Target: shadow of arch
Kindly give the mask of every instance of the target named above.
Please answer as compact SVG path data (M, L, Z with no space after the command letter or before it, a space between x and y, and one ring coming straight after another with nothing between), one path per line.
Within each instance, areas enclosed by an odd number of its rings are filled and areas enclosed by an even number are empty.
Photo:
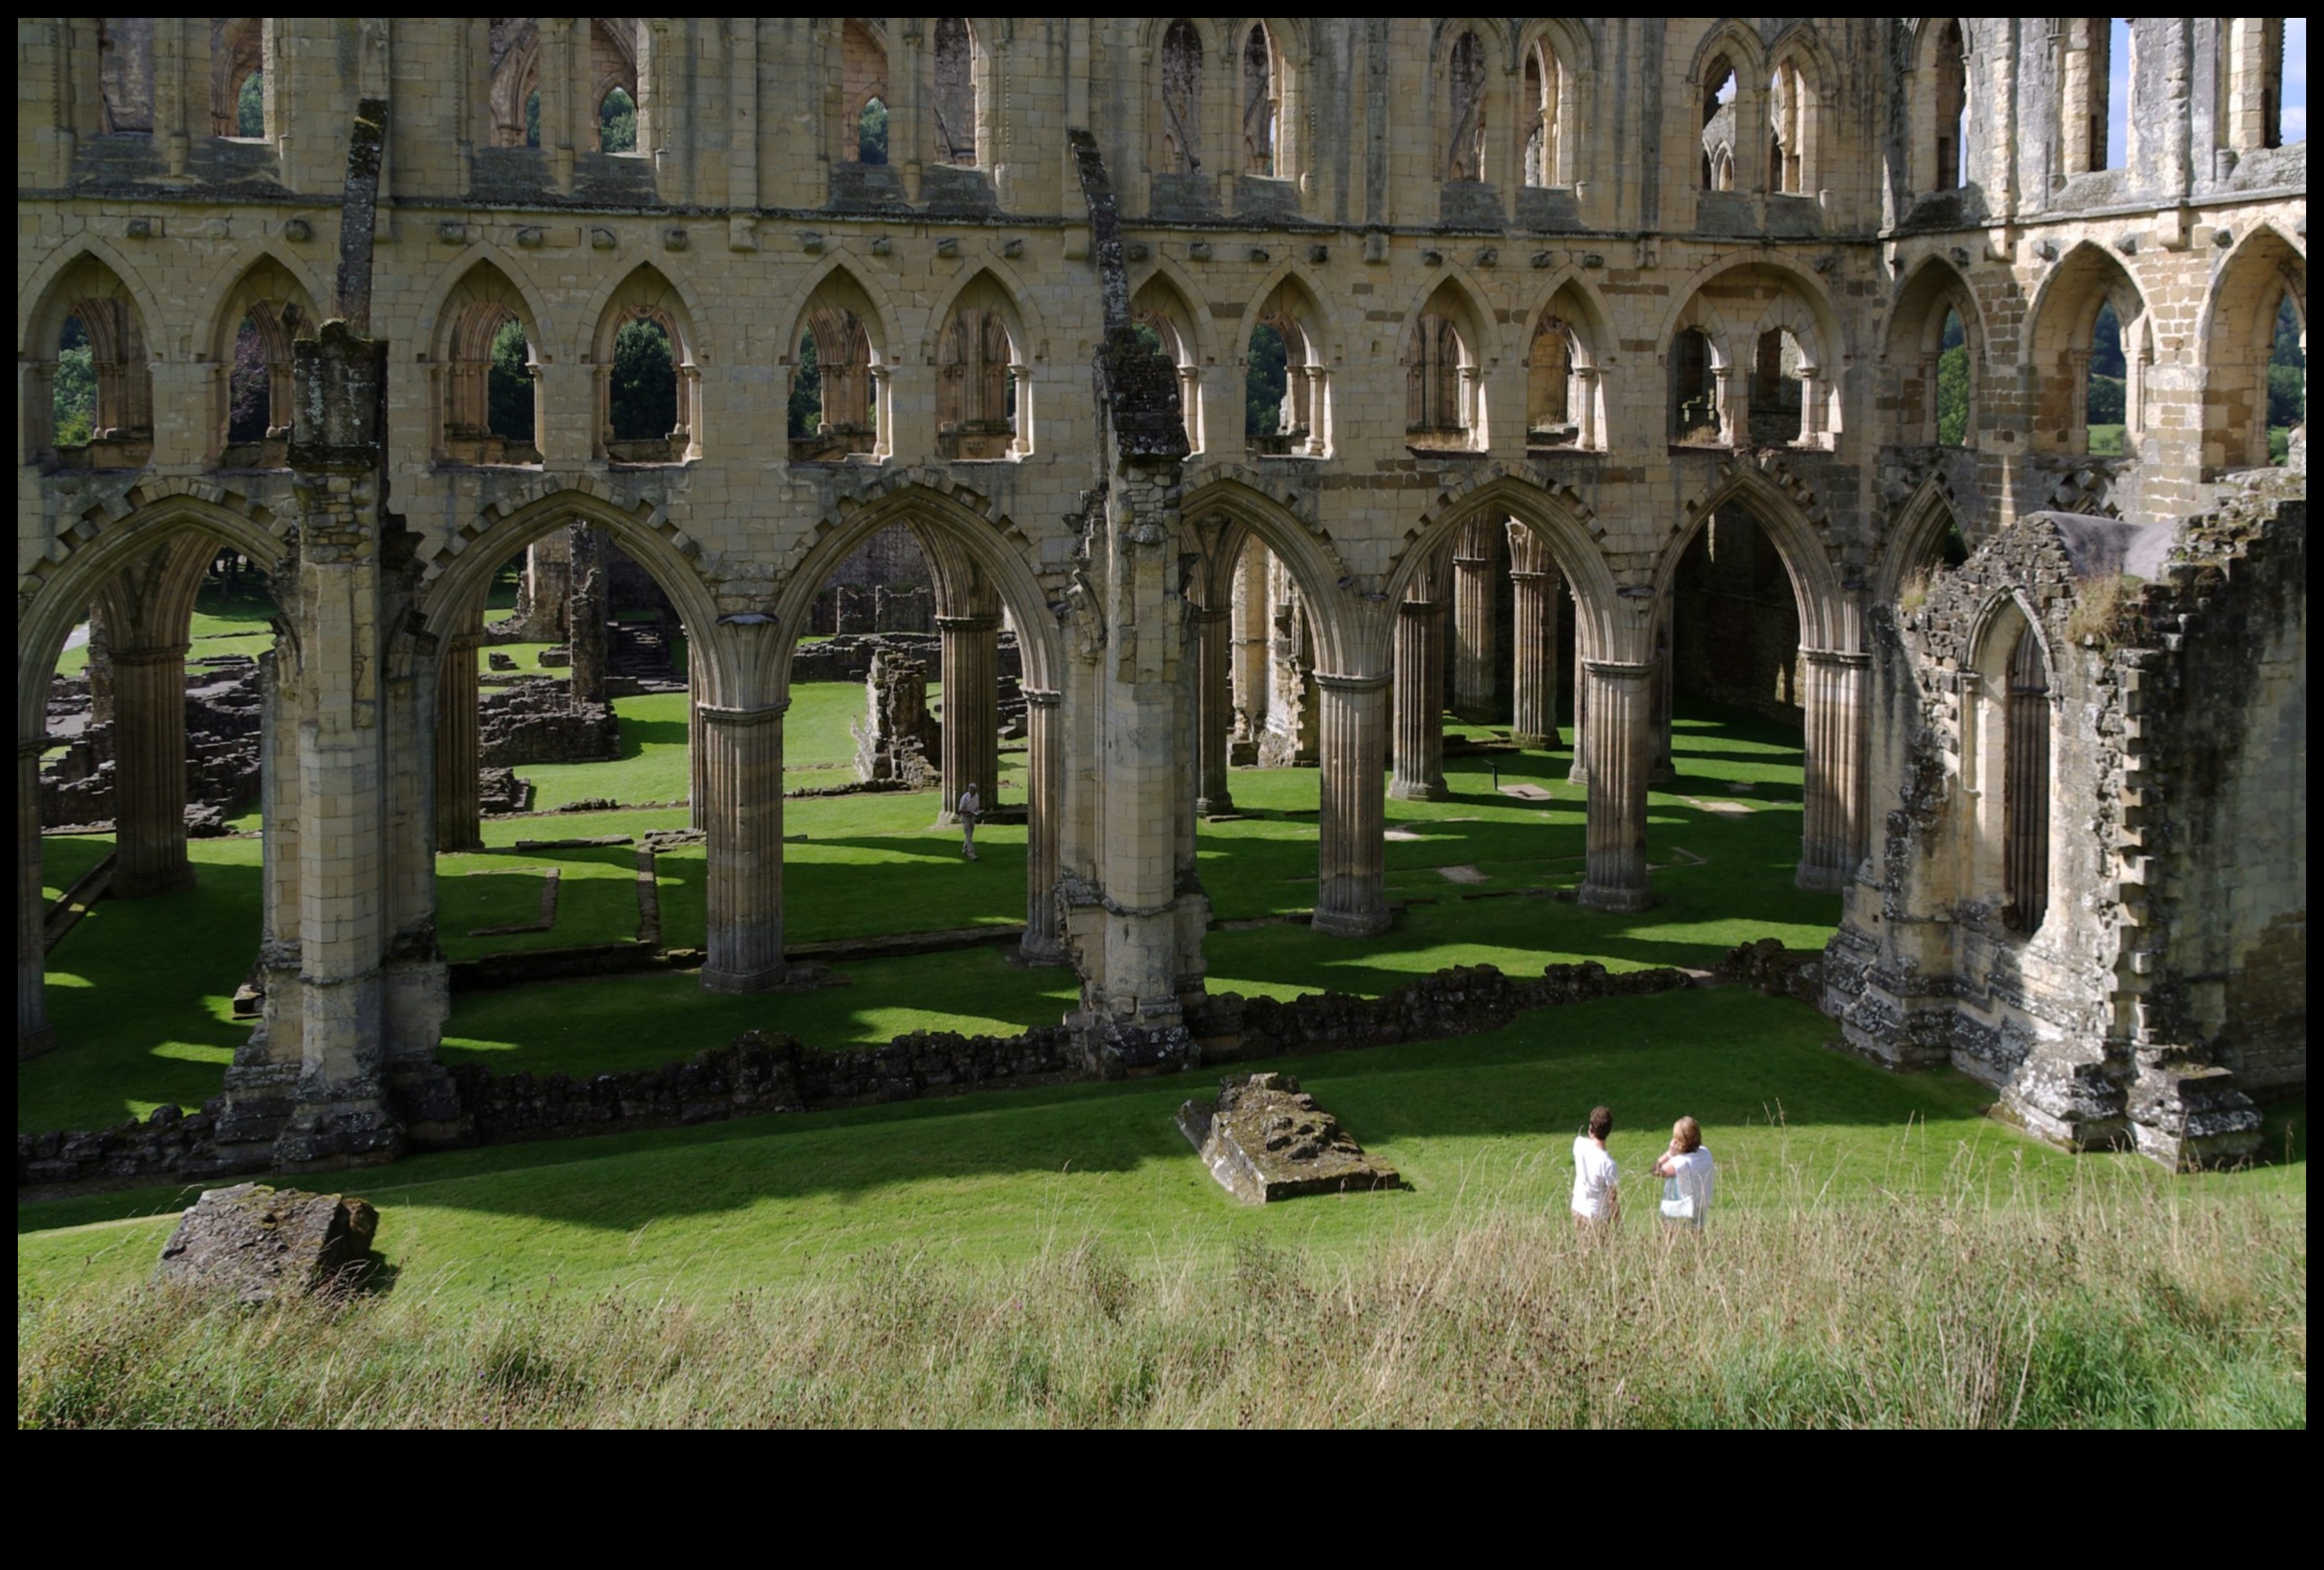
M738 655L732 632L723 632L718 605L690 559L689 542L646 503L626 504L586 488L553 482L517 505L500 503L456 535L430 561L419 601L426 626L446 639L484 596L494 574L512 557L542 537L575 521L605 527L616 544L669 596L688 640L689 664L700 663L706 679L699 701L721 706L743 707L770 700L751 693L751 673Z

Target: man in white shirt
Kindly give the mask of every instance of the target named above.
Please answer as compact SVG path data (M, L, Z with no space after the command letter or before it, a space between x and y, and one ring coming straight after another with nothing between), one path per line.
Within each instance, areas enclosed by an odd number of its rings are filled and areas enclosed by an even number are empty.
M974 828L982 807L978 786L973 782L961 793L956 805L956 815L964 833L962 853L964 859L971 861L978 859L973 842Z
M1576 1138L1573 1147L1575 1176L1570 1205L1577 1219L1577 1227L1586 1233L1612 1225L1619 1218L1618 1165L1606 1150L1606 1140L1612 1127L1611 1110L1602 1105L1591 1110L1586 1133Z

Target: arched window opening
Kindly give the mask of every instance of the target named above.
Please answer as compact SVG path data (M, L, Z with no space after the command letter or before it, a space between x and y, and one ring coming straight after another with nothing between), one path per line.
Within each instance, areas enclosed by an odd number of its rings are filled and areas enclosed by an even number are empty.
M2305 140L2304 69L2292 76L2289 94L2284 63L2289 42L2292 57L2305 62L2305 18L2221 18L2219 143L2240 152L2258 151Z
M2027 623L2018 633L2007 662L2004 751L2004 925L2015 934L2036 932L2046 916L2050 860L2051 708L2046 660L2034 629Z
M685 457L684 433L678 430L678 368L671 335L660 321L641 312L622 322L615 336L607 392L604 442L608 457L617 462L659 463L677 461Z
M1716 58L1706 71L1701 128L1702 189L1729 191L1734 189L1734 149L1738 114L1738 78L1732 66L1724 55Z
M938 449L945 458L956 461L1000 460L1021 455L1030 445L1020 440L1016 381L1019 369L1010 332L999 309L964 306L956 309L939 343L937 389Z
M1246 36L1243 52L1242 173L1268 178L1276 177L1280 106L1280 75L1274 42L1265 24L1254 24Z
M535 431L535 374L530 348L520 321L512 314L502 320L492 338L487 382L486 431L512 452L503 461L539 461L522 455L533 446Z
M1283 333L1263 321L1252 332L1246 372L1246 440L1254 455L1284 456L1293 451L1295 442L1304 445L1305 432L1295 426L1296 414L1288 396L1288 348Z
M91 441L97 428L97 389L91 337L78 315L67 316L60 337L52 389L52 427L54 445L60 449L86 448Z
M1932 88L1934 131L1932 189L1941 190L1957 189L1966 184L1968 120L1968 83L1966 42L1959 21L1948 19L1940 28L1933 46Z
M635 101L625 88L616 87L604 95L598 108L600 151L611 154L628 154L637 152L637 109Z
M1523 88L1525 113L1524 183L1532 187L1564 186L1573 183L1563 128L1563 116L1569 90L1563 61L1543 42L1538 42L1526 52Z
M2083 389L2085 450L2093 456L2122 456L2126 451L2127 373L2123 332L2110 300L2098 308L2088 347Z
M2288 462L2292 436L2305 425L2305 378L2304 325L2289 292L2282 295L2275 319L2267 373L2267 439L2269 464L2282 467Z
M792 461L800 462L844 462L855 456L873 457L878 449L878 412L869 335L857 313L835 305L811 309L800 341L789 408Z
M290 436L290 342L305 325L298 306L254 304L237 326L227 371L227 410L221 466L232 468L282 467L287 462L287 439Z
M1204 52L1199 32L1190 20L1174 20L1163 36L1161 54L1161 144L1156 168L1168 174L1192 174L1201 172L1201 94Z
M265 136L263 20L256 18L213 18L209 22L211 135L254 140Z
M1575 413L1579 401L1572 385L1575 360L1573 335L1564 323L1545 316L1532 340L1528 358L1527 446L1532 447L1573 446L1579 442L1580 428Z
M977 144L980 107L975 74L976 53L973 32L965 20L946 17L936 22L934 41L934 107L936 162L960 168L974 168L978 162Z
M1327 376L1303 317L1307 305L1286 286L1273 293L1259 312L1246 348L1246 449L1254 457L1323 457L1327 453Z
M1425 313L1418 319L1407 351L1406 445L1418 449L1465 449L1471 446L1473 425L1474 362L1453 323L1442 316Z
M1484 178L1484 148L1487 133L1486 65L1485 50L1474 32L1465 32L1456 40L1449 58L1447 124L1450 139L1444 178L1452 181L1479 181Z
M1796 64L1787 60L1776 67L1770 79L1768 102L1770 130L1769 185L1773 191L1798 195L1807 189L1805 175L1806 93Z
M1677 445L1721 446L1729 440L1721 363L1709 337L1698 328L1687 328L1676 335L1670 356L1671 387L1671 440Z
M492 18L487 32L490 79L487 99L490 145L504 148L540 147L539 32L535 18Z
M844 161L848 148L854 151L856 163L882 166L890 162L888 57L883 43L860 21L850 19L842 23L839 39L840 92L836 100L841 119L832 128L835 156Z
M1803 372L1807 361L1798 340L1788 330L1778 328L1764 332L1757 338L1748 399L1748 418L1751 445L1761 447L1790 445L1803 439L1804 388Z
M2059 66L2061 173L2067 177L2120 166L2127 152L2131 47L2128 23L2120 18L2070 18L2065 21L2061 37Z
M101 133L151 134L153 130L154 99L153 18L100 18L98 28L99 128Z
M473 297L456 312L442 382L445 414L440 457L444 462L484 466L540 464L537 357L529 335L510 300L512 291L487 269L484 277L469 286Z
M1199 374L1177 326L1164 310L1133 306L1133 329L1140 343L1168 365L1180 388L1182 417L1191 451L1200 452L1203 447Z
M1941 326L1936 371L1935 404L1937 439L1941 446L1960 447L1966 445L1969 425L1970 400L1970 365L1965 330L1958 311L1947 307Z

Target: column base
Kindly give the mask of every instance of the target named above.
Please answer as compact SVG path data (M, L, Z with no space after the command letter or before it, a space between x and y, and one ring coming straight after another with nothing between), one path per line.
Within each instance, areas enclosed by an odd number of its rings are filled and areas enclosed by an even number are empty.
M1676 782L1678 776L1674 763L1669 759L1662 759L1655 762L1649 770L1647 779L1649 789L1661 789L1669 787Z
M329 1101L317 1105L302 1105L275 1141L272 1164L277 1170L286 1172L322 1172L386 1164L396 1160L404 1151L403 1131L375 1094L355 1099Z
M1335 937L1368 937L1387 931L1393 923L1393 911L1384 909L1374 911L1358 912L1316 910L1311 921L1313 930Z
M785 963L771 966L746 971L706 967L700 973L700 985L705 992L724 995L752 995L783 989L790 978L790 967Z
M1803 891L1827 892L1844 892L1851 881L1852 873L1849 869L1802 861L1795 872L1795 886Z
M1410 784L1400 781L1391 781L1387 793L1391 799L1433 801L1449 799L1451 793L1448 787L1442 782Z
M1183 1023L1148 1025L1116 1020L1093 1020L1087 1013L1069 1016L1066 1023L1074 1030L1091 1072L1110 1080L1189 1071L1201 1067L1201 1048Z
M1576 762L1571 766L1567 779L1570 783L1586 785L1589 779L1588 771L1582 763Z
M1233 813L1237 810L1231 795L1222 795L1216 797L1197 797L1194 807L1197 817L1208 817Z
M1023 964L1031 967L1066 966L1074 963L1070 948L1061 938L1047 937L1037 939L1029 932L1019 946L1019 956Z
M1547 751L1555 750L1563 744L1557 733L1536 734L1513 731L1511 738L1514 744L1522 749Z
M107 897L115 900L155 897L193 888L198 880L190 864L166 872L134 877L117 871L107 891Z
M36 1030L20 1033L19 1045L19 1058L20 1062L42 1056L53 1049L58 1043L53 1025L43 1025Z
M1641 911L1651 908L1655 900L1651 887L1598 887L1585 883L1577 891L1575 898L1577 905L1583 909L1604 913L1623 913Z

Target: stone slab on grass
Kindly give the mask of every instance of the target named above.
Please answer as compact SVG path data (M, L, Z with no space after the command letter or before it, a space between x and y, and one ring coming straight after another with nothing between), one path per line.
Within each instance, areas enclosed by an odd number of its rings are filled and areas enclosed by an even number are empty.
M1499 793L1525 801L1547 801L1553 799L1552 794L1547 788L1530 783L1505 783L1497 787Z
M1311 1194L1371 1190L1401 1187L1397 1171L1368 1154L1312 1096L1300 1091L1296 1077L1276 1072L1222 1078L1216 1100L1190 1099L1180 1107L1177 1124L1222 1186L1246 1204L1259 1205Z
M1489 881L1489 876L1473 864L1463 864L1439 866L1434 870L1444 880L1462 884L1481 884Z
M377 1229L378 1213L367 1200L338 1194L317 1194L246 1183L203 1192L195 1205L188 1208L161 1253L158 1275L165 1281L229 1292L244 1302L257 1303L337 1285L348 1279L367 1256Z

